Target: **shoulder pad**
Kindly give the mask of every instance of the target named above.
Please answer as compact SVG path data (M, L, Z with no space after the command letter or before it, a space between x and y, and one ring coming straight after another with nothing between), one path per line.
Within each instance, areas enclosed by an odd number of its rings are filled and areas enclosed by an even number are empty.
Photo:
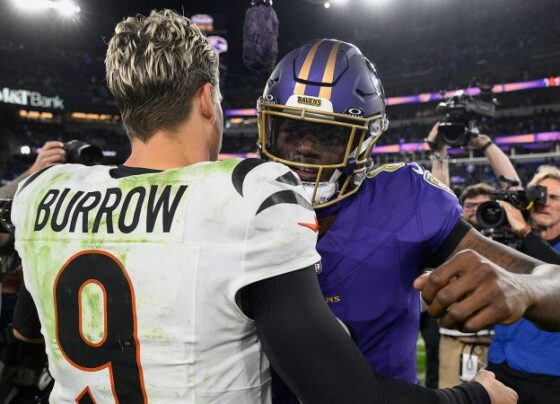
M44 168L36 172L24 180L23 180L18 189L16 193L17 194L19 194L24 189L40 175L46 171L46 170L51 168L55 166L53 165Z
M372 170L367 173L367 178L373 178L383 172L394 172L406 166L406 163L393 163L389 164L385 164Z
M442 182L433 176L433 174L427 169L423 167L416 163L409 163L406 167L410 167L412 171L422 177L425 182L432 186L440 189L450 194L455 197L456 197L453 191Z

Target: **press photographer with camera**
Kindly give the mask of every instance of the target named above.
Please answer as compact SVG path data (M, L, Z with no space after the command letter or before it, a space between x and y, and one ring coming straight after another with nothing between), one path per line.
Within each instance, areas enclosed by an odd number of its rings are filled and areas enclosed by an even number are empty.
M450 147L462 146L481 151L489 161L495 174L499 177L511 178L518 181L519 177L509 159L488 135L479 133L477 126L479 120L493 116L495 112L495 104L491 95L487 92L484 97L490 101L475 99L466 96L461 92L449 100L439 104L436 111L445 114L445 120L434 125L425 140L431 149L432 175L449 187L450 183L448 151ZM427 358L427 380L437 378L439 387L453 386L464 380L469 380L476 371L484 366L490 341L490 330L483 330L477 333L465 333L440 326L438 335L434 330L438 325L424 312L421 319L422 334L426 342ZM483 183L468 186L460 197L464 219L478 228L477 209L481 204L492 200L491 194L495 189L489 185ZM510 185L504 182L504 186Z
M466 333L439 326L439 340L437 341L439 361L428 358L428 365L427 374L435 372L438 366L439 387L453 386L464 380L469 380L478 369L483 368L487 360L488 347L490 343L490 330L484 330L474 333ZM472 133L466 138L457 143L467 143L468 147L482 151L490 163L497 176L519 179L513 166L507 157L488 135ZM443 141L438 136L442 124L438 122L432 128L426 139L432 150L430 158L432 162L432 175L449 187L450 183L448 150L450 146L447 141ZM496 190L488 184L482 183L469 186L463 192L459 199L463 208L463 218L477 228L479 227L476 213L479 206L484 203L492 200L492 192ZM429 324L431 320L423 313L423 323ZM426 341L427 345L436 345L436 340L432 337L432 341ZM428 356L435 357L436 348L430 348L435 353L427 352ZM469 133L466 125L463 133ZM474 123L469 126L474 129Z
M7 222L3 222L5 214L9 220L9 203L3 203L12 199L20 182L50 166L67 162L66 144L58 141L48 141L39 150L37 157L31 166L18 177L4 186L0 187L0 243L2 258L0 262L3 300L10 303L3 307L2 317L5 321L0 324L1 335L0 342L0 361L2 365L0 372L0 401L13 400L19 402L39 402L34 399L41 395L46 386L41 384L41 375L45 368L46 358L42 338L31 339L25 337L26 331L35 321L33 313L34 304L26 290L22 285L22 275L20 260L13 246L14 239Z
M5 207L1 200L11 200L17 189L18 184L30 176L51 165L62 163L66 162L66 154L64 150L64 143L56 141L47 141L40 150L34 162L28 170L12 181L0 188L0 211L4 211ZM10 246L13 242L13 235L8 231L3 229L2 223L0 223L0 248L4 247L5 252L3 252L4 258L1 262L13 261L12 257L6 256L10 254L15 254L15 251ZM0 217L0 221L2 221L3 217Z
M487 134L473 134L469 139L467 146L472 149L481 151L488 160L497 178L507 178L521 183L518 175L513 165L507 156L494 142ZM433 176L448 186L450 185L449 172L449 160L448 151L450 145L442 142L438 136L438 132L442 123L438 122L433 126L426 139L425 139L432 151L430 158L432 162L432 167L431 171ZM469 212L464 212L464 218L473 224L476 224L475 214L477 206L469 204L468 206L463 206L465 210L469 209ZM489 194L487 199L482 197L474 201L467 201L476 204L491 200ZM512 188L510 182L501 182L502 187ZM484 192L479 195L485 195Z
M533 179L529 182L529 186L534 186L538 185L546 187L547 193L546 204L536 207L531 213L531 220L533 225L543 239L549 242L556 250L560 251L560 170L552 166L544 165L539 168Z
M528 185L526 192L521 190L521 182L507 155L485 135L471 137L469 144L483 151L498 178L511 180L501 182L505 190L496 191L492 186L482 183L469 186L463 191L460 200L464 209L463 217L495 240L517 248L521 252L548 263L560 263L560 206L560 169L548 166L542 167ZM560 333L547 332L535 327L530 321L521 320L509 326L495 325L495 335L487 352L488 337L466 335L453 330L439 328L442 335L440 345L440 388L455 381L454 377L446 381L450 376L464 373L464 363L485 362L488 356L488 369L494 372L498 379L519 393L519 403L541 403L556 402L560 394ZM436 124L426 140L437 145L432 156L432 174L449 186L449 172L447 154L448 146L437 140L439 124ZM539 234L533 232L525 217L528 216ZM525 209L525 216L514 204ZM547 187L544 193L538 186Z
M499 380L519 393L519 403L548 403L557 402L560 395L560 333L546 332L534 326L531 322L521 320L509 326L496 325L494 337L488 355L489 362L488 369L494 372ZM560 170L551 166L541 166L528 185L528 189L538 186L546 187L547 194L545 202L537 204L530 211L530 225L521 211L507 201L497 201L504 209L509 225L521 240L519 250L528 255L549 263L560 263L560 192Z
M64 143L57 141L47 141L40 150L34 163L30 166L31 167L18 177L4 186L0 188L0 199L11 199L16 192L18 184L25 179L30 176L49 166L66 162L66 153L64 149Z
M0 199L11 199L16 192L18 184L29 176L43 169L44 168L54 164L64 163L66 160L63 143L56 141L49 141L44 144L31 167L18 177L4 186L0 187ZM10 244L13 241L13 237L8 233L0 232L0 247Z

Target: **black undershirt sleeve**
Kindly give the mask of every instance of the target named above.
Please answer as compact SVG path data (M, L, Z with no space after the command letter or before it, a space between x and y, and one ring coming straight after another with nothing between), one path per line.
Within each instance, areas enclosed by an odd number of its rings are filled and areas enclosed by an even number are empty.
M443 264L451 255L463 238L472 227L472 226L462 218L460 218L452 229L447 238L434 254L433 252L425 263L426 266L432 268L436 268Z
M25 284L22 283L19 291L14 310L13 321L13 328L17 330L22 336L32 339L41 338L40 328L41 328L36 306L28 290L26 289Z
M547 263L552 264L560 264L560 255L553 247L540 237L536 234L533 231L528 234L523 238L520 247L520 251L532 257Z
M314 269L311 267L261 281L248 286L241 291L240 303L245 313L254 319L261 344L272 366L292 391L306 404L321 403L396 403L421 404L438 403L491 403L487 392L479 383L467 383L452 389L436 390L385 378L374 373L349 336L338 322L323 300Z

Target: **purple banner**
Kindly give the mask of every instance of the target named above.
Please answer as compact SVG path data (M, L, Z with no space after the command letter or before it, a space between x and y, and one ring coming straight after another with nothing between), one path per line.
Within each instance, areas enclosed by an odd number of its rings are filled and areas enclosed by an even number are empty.
M549 87L560 87L560 76L545 78L521 82L501 84L497 84L493 86L493 93L502 93L527 90L544 88ZM438 92L428 93L423 93L415 95L392 97L385 99L388 106L439 101L453 96L457 90L453 90L442 94ZM257 112L255 108L247 108L243 109L225 109L225 117L251 117L256 116ZM480 89L475 87L463 89L467 95L476 95L480 93Z
M501 146L520 144L524 145L545 142L560 141L560 131L556 131L552 132L544 132L524 134L498 136L494 138L495 143ZM405 143L379 146L374 148L372 154L403 153L417 151L429 150L428 146L423 141L418 143ZM462 149L451 149L448 154L458 154L463 152Z

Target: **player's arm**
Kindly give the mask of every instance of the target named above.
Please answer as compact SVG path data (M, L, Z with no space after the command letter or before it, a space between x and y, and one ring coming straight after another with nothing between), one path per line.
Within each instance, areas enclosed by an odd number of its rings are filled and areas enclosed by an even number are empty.
M19 291L14 311L13 322L13 333L15 338L24 342L31 343L43 343L44 341L43 337L40 332L40 324L36 307L30 294L23 283Z
M473 228L466 232L450 255L450 259L427 276L423 276L415 281L415 287L422 291L422 296L429 305L429 312L436 317L442 317L442 324L447 327L461 327L467 331L474 331L495 323L510 324L524 316L540 327L549 330L560 330L560 266L547 264L523 254L513 249L484 237Z
M514 392L497 382L489 373L479 376L480 382L484 384L488 392L478 383L467 383L452 389L434 390L385 378L373 373L370 367L348 335L327 307L320 292L314 268L307 268L267 279L245 287L241 292L244 311L255 320L259 337L263 348L273 367L302 402L309 403L444 403L490 403L489 394L500 403L513 402Z

